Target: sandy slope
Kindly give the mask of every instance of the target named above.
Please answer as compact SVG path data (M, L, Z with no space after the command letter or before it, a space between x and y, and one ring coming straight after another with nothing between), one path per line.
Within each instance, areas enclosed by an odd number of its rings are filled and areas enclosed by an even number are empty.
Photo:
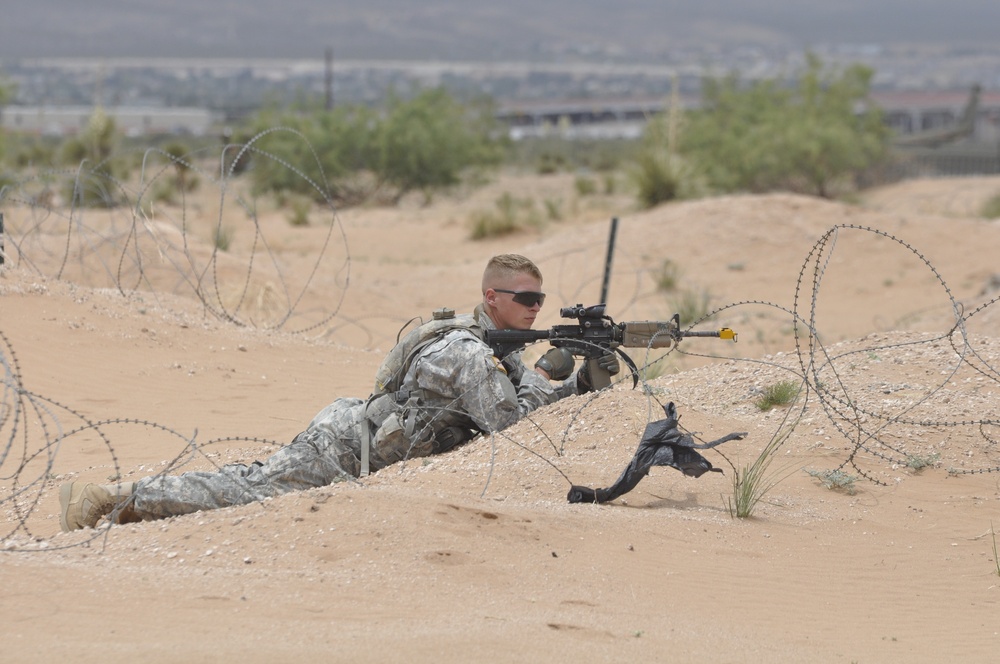
M57 268L44 260L0 273L0 341L32 398L2 464L1 650L4 661L232 660L421 661L719 661L816 662L991 661L1000 646L1000 586L991 527L1000 528L1000 429L977 421L1000 419L994 306L980 310L952 335L956 308L967 313L990 299L1000 225L955 213L958 191L968 210L1000 188L1000 179L912 182L872 193L861 207L786 195L729 197L632 212L625 197L576 198L570 177L501 179L486 189L420 206L343 212L325 268L349 261L349 278L331 267L304 291L303 311L340 303L335 316L305 333L237 327L207 314L164 269L156 276L157 297L142 291L126 298L81 268L91 288L52 278ZM714 305L736 304L700 327L733 326L740 342L686 339L681 348L710 358L669 354L662 373L634 391L625 382L598 396L562 401L491 440L477 440L450 455L397 465L364 480L213 513L71 534L58 534L57 487L65 479L137 478L176 465L186 470L263 456L290 438L333 396L367 394L374 370L403 322L442 304L471 309L483 261L500 250L524 253L540 263L556 304L597 301L611 215L621 216L608 310L616 320L668 317L676 306L654 284L666 258L679 269L679 292L709 292ZM678 403L684 427L707 439L742 430L749 436L705 454L726 472L692 479L659 467L630 494L610 505L568 505L569 483L607 486L627 463L646 424L668 399ZM464 222L505 190L540 201L560 199L566 218L532 232L479 244L468 241ZM260 266L261 283L299 279L329 227L293 228L275 211L260 218L277 267ZM733 474L797 418L772 467L777 483L749 520L730 518ZM753 405L766 386L797 376L809 363L812 391L791 408L762 412ZM840 468L857 479L854 493L828 490L808 472ZM230 264L237 279L250 240L238 234ZM68 436L57 448L45 445L88 421L123 420ZM15 397L7 392L0 431L8 445ZM810 349L802 322L813 321L822 343ZM281 309L256 297L258 318ZM555 304L546 307L543 325L560 322ZM801 344L794 341L792 312L799 315ZM932 462L919 472L906 465L915 458Z

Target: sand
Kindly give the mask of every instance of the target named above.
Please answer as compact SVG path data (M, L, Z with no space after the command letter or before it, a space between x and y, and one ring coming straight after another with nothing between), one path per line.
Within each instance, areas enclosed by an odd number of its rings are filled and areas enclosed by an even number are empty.
M0 420L5 455L0 460L0 658L4 661L408 661L988 662L1000 651L1000 590L994 531L1000 528L1000 344L995 333L998 224L975 214L1000 188L1000 178L912 181L865 193L856 205L787 194L721 197L638 211L625 193L579 196L571 177L505 174L480 187L384 207L314 212L307 227L288 224L288 213L262 201L248 213L207 183L183 208L164 206L134 226L127 211L38 213L14 201L6 206L8 264L0 272L0 349L8 372ZM64 481L125 479L262 458L298 433L335 396L367 396L379 362L406 321L444 305L468 312L477 302L481 268L495 252L521 252L540 264L549 296L538 326L560 324L558 306L599 300L611 218L620 218L607 301L615 321L669 318L685 297L721 310L697 329L734 328L739 342L687 338L672 352L627 351L645 369L637 389L624 377L605 393L568 398L503 432L436 458L408 460L363 479L242 506L159 521L59 533L58 488ZM706 441L737 430L749 435L704 453L723 472L690 479L671 468L655 468L634 491L607 505L568 505L569 485L609 486L628 462L644 428L670 400L678 406L683 427ZM467 223L505 192L533 202L544 223L503 238L472 242ZM764 493L750 518L732 517L733 480L777 438ZM795 404L763 411L755 405L767 386L809 378ZM220 221L233 231L229 250L210 263L212 229ZM673 291L658 287L665 272L676 277Z

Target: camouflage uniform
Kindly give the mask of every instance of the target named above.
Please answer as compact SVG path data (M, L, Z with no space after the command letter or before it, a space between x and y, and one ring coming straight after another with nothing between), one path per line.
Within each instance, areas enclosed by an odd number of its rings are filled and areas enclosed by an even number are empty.
M361 446L369 441L371 468L375 471L399 460L443 452L479 433L499 432L533 410L577 392L575 375L557 386L523 365L519 352L500 361L472 329L454 329L423 348L407 368L402 389L371 402L355 398L339 398L316 415L306 430L263 462L225 465L216 472L190 472L175 476L152 476L137 481L132 508L139 519L160 518L251 502L293 491L323 486L359 475ZM495 329L491 319L478 307L475 319L481 329Z

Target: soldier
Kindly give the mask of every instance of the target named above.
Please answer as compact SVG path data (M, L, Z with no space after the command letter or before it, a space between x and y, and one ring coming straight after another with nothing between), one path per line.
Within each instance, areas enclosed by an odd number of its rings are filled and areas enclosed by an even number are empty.
M482 281L483 300L472 315L454 317L442 316L410 333L390 352L377 374L375 392L367 399L339 398L318 413L306 429L264 462L226 465L217 471L151 476L134 482L106 485L78 482L63 485L60 490L61 526L64 531L95 526L105 516L116 523L162 518L247 503L293 491L323 486L380 469L403 459L445 452L481 433L490 434L510 426L531 411L565 397L592 389L585 366L574 375L575 361L566 349L552 348L529 371L518 353L498 359L483 338L485 329L530 329L545 299L540 270L528 259L515 253L495 256L486 265ZM599 361L613 375L620 370L617 358L610 352Z

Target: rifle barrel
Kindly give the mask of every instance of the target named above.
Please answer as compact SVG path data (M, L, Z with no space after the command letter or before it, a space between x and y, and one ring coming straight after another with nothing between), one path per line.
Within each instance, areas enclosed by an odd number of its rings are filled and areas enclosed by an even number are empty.
M711 331L698 331L694 330L684 331L680 333L682 337L710 337L726 339L731 339L735 342L737 339L737 335L731 328L720 328L722 329Z

